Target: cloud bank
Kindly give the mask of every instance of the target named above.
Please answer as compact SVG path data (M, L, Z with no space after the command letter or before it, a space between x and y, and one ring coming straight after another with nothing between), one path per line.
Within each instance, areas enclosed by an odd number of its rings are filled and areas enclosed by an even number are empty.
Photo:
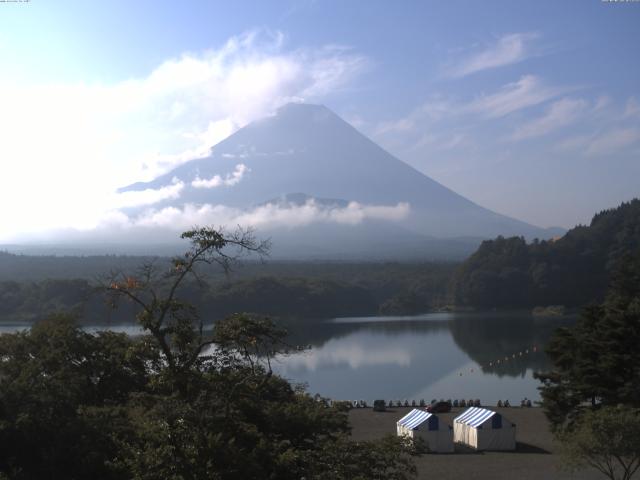
M13 234L62 227L85 227L94 223L96 217L110 209L114 191L123 185L151 179L186 161L207 156L212 146L239 128L274 111L283 104L292 101L321 101L324 96L348 85L367 67L368 59L346 47L331 45L315 48L288 50L283 34L257 30L233 37L220 47L167 60L142 77L126 79L112 84L87 83L59 84L4 85L0 92L0 129L3 133L0 155L3 159L3 177L13 179L30 179L29 189L25 189L23 181L9 181L0 191L0 203L15 206L5 216L0 227L0 240L10 240ZM173 185L169 191L147 192L126 200L138 205L152 203L155 198L178 193L179 187ZM244 173L224 181L239 181ZM34 226L33 218L44 219Z
M155 228L167 229L176 232L185 230L197 225L212 225L254 227L266 230L277 228L285 228L292 229L317 223L350 225L355 226L367 220L401 221L407 218L410 212L410 204L402 202L392 205L369 205L351 201L347 206L323 205L311 199L301 205L293 204L270 203L246 210L220 205L205 204L201 205L187 204L181 207L168 207L160 209L149 209L137 216L131 217L119 211L110 212L102 220L98 228L103 229L117 228L123 230L142 228L148 229Z
M172 184L158 189L147 189L139 191L129 191L115 194L111 203L114 207L118 208L137 207L151 205L164 200L173 199L178 199L184 187L184 182L180 181L174 177Z

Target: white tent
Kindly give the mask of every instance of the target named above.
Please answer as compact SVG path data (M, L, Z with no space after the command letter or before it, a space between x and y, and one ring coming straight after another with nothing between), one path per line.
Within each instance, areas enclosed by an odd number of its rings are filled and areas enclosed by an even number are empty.
M397 432L398 436L405 436L413 439L422 438L426 445L429 451L441 453L449 453L454 451L452 428L439 420L437 416L424 410L414 409L397 422Z
M515 424L510 422L497 412L477 407L471 407L454 419L454 442L459 443L463 443L478 450L515 450L516 446L515 432L516 432Z

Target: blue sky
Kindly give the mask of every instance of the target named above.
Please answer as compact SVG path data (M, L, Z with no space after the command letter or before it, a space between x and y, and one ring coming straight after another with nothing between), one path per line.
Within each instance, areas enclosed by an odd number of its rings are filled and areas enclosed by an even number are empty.
M34 0L21 3L0 3L0 130L5 133L0 149L5 178L13 179L0 191L0 201L17 206L10 214L4 211L0 239L38 228L69 226L92 228L97 212L105 212L114 201L113 189L133 181L148 179L188 159L201 156L212 143L291 100L325 104L399 158L447 186L486 207L543 226L571 226L589 221L594 212L640 195L640 3L591 0L556 2L367 1L171 2L134 1L84 2Z

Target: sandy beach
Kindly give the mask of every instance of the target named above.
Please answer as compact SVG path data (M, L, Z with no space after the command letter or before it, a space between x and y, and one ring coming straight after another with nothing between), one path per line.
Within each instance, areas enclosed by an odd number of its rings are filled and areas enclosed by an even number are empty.
M515 452L478 452L456 445L456 451L452 454L422 454L415 459L418 470L418 479L472 479L511 480L582 479L587 480L604 478L601 474L594 470L571 473L561 470L561 458L558 454L559 449L553 438L546 418L540 408L494 408L488 407L501 413L506 418L516 424L517 448ZM394 407L385 412L374 412L371 408L355 409L351 410L349 416L352 427L352 437L357 440L368 440L378 438L389 433L395 434L397 420L410 411L412 407ZM449 414L437 414L441 420L451 425L454 418L465 409L455 407Z

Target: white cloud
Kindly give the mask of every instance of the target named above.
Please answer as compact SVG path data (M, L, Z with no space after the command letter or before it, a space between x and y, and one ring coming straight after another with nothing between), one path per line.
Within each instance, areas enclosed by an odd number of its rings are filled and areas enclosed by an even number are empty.
M427 146L429 146L437 150L449 150L457 148L465 143L466 138L466 134L452 132L448 132L444 134L435 134L427 133L422 136L412 148L417 149Z
M167 199L176 199L180 197L180 194L184 187L184 183L174 177L172 184L158 189L147 189L139 191L129 191L116 194L110 204L115 208L133 207L151 205Z
M594 111L600 111L604 110L611 104L612 100L610 96L606 95L602 95L597 98L594 108Z
M624 115L623 113L624 118L640 118L640 102L634 97L630 97L627 101L625 106Z
M531 75L524 75L517 81L505 85L493 93L480 95L471 100L449 99L439 95L434 97L412 111L403 118L379 123L372 133L377 137L414 132L423 132L433 126L437 126L449 119L455 119L457 124L461 125L465 116L470 119L481 117L488 119L499 119L517 111L538 105L548 101L572 89L568 87L549 86L538 77ZM447 143L453 146L460 143L463 136L458 132L449 131ZM433 133L421 134L422 144L430 143L429 138L437 138Z
M498 92L488 95L479 96L462 110L467 112L480 114L489 118L495 118L502 117L519 110L540 104L560 95L568 90L567 88L549 86L544 83L540 78L533 75L526 75L521 77L518 81L503 86Z
M576 135L568 138L558 143L556 148L561 151L576 151L589 156L602 156L615 153L640 142L640 128L633 127L627 128L612 128L600 133L593 135Z
M340 45L328 45L320 49L303 54L300 58L301 63L304 67L309 79L307 85L300 93L301 98L315 98L329 94L347 85L346 80L350 80L355 75L367 68L369 62L365 57L354 54L352 48Z
M531 55L530 43L539 36L533 33L517 33L505 35L500 38L492 45L481 52L474 55L447 70L450 77L463 77L481 71L513 64L521 61Z
M524 118L531 121L533 110L555 100L577 87L550 84L538 76L524 75L516 81L474 96L456 96L437 93L402 117L391 119L372 127L369 133L381 146L430 176L464 194L466 187L458 182L481 164L490 165L511 154L504 149L496 153L495 148L506 136L505 132L511 132L515 122L522 122ZM544 128L543 122L529 126L521 135L530 135ZM557 106L553 117L560 113Z
M12 238L12 234L42 229L93 224L97 215L109 210L115 189L136 181L149 180L177 165L209 154L211 146L246 124L271 113L278 107L291 100L321 101L323 95L349 84L367 64L367 58L343 47L287 50L283 35L257 31L231 38L220 48L189 54L163 62L147 75L110 84L55 84L29 85L4 83L0 93L0 129L3 133L0 156L3 160L3 178L11 179L0 190L0 204L11 204L14 208L4 213L0 233L0 240ZM38 223L33 218L46 219Z
M389 134L412 132L418 129L422 129L427 125L440 121L448 117L452 117L458 115L462 112L464 105L452 100L444 98L440 96L435 96L416 108L404 117L389 121L379 123L373 132L374 136L382 136Z
M220 175L215 175L209 179L201 179L200 177L196 177L190 184L195 188L215 188L220 186L225 182Z
M239 183L246 173L250 172L250 169L244 164L237 164L233 172L227 174L224 178L219 175L215 175L209 179L202 179L198 177L191 182L191 185L195 188L215 188L221 186L233 186Z
M635 143L640 142L640 129L636 128L624 128L611 130L598 136L589 142L585 152L589 155L594 156L610 154L618 151Z
M115 226L123 228L165 228L175 231L181 231L197 224L227 225L232 226L237 225L267 228L293 228L318 223L327 223L357 225L368 219L399 221L408 217L411 207L406 203L399 203L395 205L370 205L351 202L345 207L323 205L311 200L301 205L270 203L246 210L220 205L205 204L201 205L188 204L181 207L168 207L161 209L151 209L136 217L129 217L119 212L112 212L103 219L101 226L106 229Z
M415 128L416 124L415 120L411 117L402 118L397 120L391 121L383 122L377 127L376 131L376 135L381 135L389 133L402 132L413 130Z
M640 141L640 108L637 104L635 97L629 97L623 105L615 105L609 97L602 96L597 99L593 108L583 109L580 113L580 119L587 129L570 136L557 143L554 147L559 151L571 151L588 156L603 156L627 150L627 153L633 154L632 150Z
M586 101L582 99L576 99L564 98L553 103L547 110L543 116L532 120L517 128L511 138L513 140L520 140L545 135L571 124L580 117L580 114L584 112L588 105Z

